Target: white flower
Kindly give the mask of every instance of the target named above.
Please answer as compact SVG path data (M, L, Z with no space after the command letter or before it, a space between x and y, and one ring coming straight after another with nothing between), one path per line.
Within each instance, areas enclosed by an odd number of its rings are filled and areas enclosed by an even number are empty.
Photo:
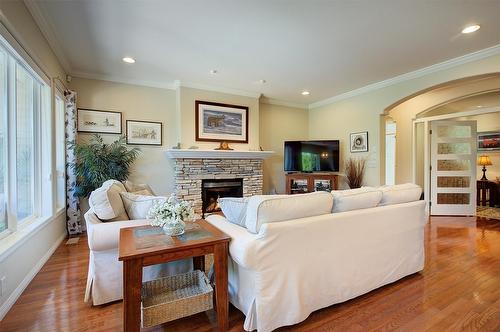
M151 226L163 226L167 224L173 224L180 223L185 221L194 219L194 210L190 202L177 200L173 193L166 201L160 200L156 201L152 206L147 215L147 219L151 219Z

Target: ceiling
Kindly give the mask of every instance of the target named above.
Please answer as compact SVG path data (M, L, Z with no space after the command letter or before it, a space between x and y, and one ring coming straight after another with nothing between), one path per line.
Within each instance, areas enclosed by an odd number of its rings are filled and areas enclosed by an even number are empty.
M70 1L26 0L27 5L67 71L74 76L97 78L155 86L170 87L178 81L187 86L210 87L261 94L268 98L306 105L368 85L476 51L500 44L500 0L360 0L354 1L236 0L80 0ZM460 34L461 29L469 23L479 23L482 29L470 35ZM125 55L137 59L134 65L125 64L121 60ZM311 91L309 96L301 96L303 90ZM210 74L211 69L219 71L216 75Z

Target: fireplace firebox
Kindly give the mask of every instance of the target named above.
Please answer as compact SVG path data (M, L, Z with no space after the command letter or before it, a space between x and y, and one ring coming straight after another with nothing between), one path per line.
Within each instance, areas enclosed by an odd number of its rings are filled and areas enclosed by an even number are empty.
M219 197L243 197L243 179L239 178L240 179L206 179L202 180L202 217L204 218L205 214L212 213L220 211L219 205L217 201Z

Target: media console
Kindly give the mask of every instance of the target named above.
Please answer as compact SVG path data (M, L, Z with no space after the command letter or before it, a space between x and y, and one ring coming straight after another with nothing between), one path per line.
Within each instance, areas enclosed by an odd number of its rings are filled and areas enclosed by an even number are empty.
M295 194L306 193L316 191L323 191L338 190L338 174L330 173L306 173L299 172L295 173L290 173L286 174L286 194Z

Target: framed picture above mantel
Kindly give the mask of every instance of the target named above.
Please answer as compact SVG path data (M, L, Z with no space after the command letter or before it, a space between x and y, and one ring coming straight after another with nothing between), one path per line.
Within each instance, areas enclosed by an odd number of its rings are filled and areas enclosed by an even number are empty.
M122 134L122 112L110 111L96 110L92 109L78 108L77 111L77 131L85 133L117 134Z
M227 104L201 101L196 100L195 103L195 135L196 141L217 142L248 143L248 118L249 108L245 106Z
M151 145L162 146L162 123L160 122L143 121L137 120L126 120L126 128L127 136L126 134L127 144L132 145Z

